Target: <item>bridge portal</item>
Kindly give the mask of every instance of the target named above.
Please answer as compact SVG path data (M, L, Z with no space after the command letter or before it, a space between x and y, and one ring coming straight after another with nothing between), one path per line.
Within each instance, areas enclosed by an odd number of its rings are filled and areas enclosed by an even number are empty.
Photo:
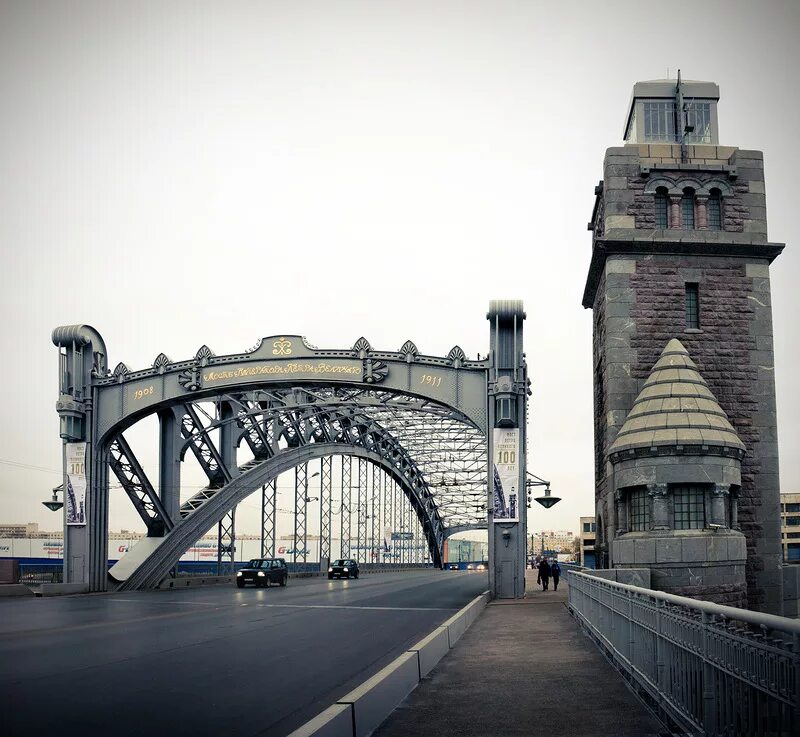
M372 496L392 490L421 532L432 564L442 567L445 539L459 531L489 528L490 586L494 597L523 597L526 548L525 439L528 381L523 349L523 309L520 301L494 301L489 305L490 345L486 358L470 360L457 345L445 357L424 356L410 340L396 352L376 351L364 337L347 349L317 349L299 335L265 337L251 351L219 357L205 345L189 360L173 361L161 352L147 369L132 370L121 362L111 371L105 341L93 327L82 325L58 327L52 334L60 359L59 413L64 465L64 582L88 584L90 590L155 588L196 540L217 526L220 551L227 549L233 562L236 505L252 494L261 491L263 552L275 544L275 481L280 474L294 469L293 549L307 551L308 502L320 501L320 564L340 551L331 551L334 494L339 516L343 556L355 530L356 550L379 538L375 499L365 499L368 474L373 474ZM110 475L116 479L147 528L147 536L109 571L107 543ZM125 434L145 417L158 419L158 467L148 471L135 453ZM181 494L181 471L188 461L200 465L208 483L194 495ZM320 462L320 500L308 498L309 464ZM333 480L331 458L342 455L341 478Z

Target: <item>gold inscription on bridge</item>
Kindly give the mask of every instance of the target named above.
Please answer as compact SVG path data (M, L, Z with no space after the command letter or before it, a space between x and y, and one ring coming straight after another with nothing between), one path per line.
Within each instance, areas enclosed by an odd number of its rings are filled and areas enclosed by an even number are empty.
M228 370L212 370L203 374L203 382L210 382L266 376L321 375L361 377L362 369L361 365L351 365L320 362L315 363L293 362L292 363L270 364L260 364L236 367Z
M154 394L154 387L155 386L151 385L145 388L135 390L132 397L134 401L139 400Z
M432 387L439 387L442 381L442 377L438 375L427 374L423 374L420 383Z

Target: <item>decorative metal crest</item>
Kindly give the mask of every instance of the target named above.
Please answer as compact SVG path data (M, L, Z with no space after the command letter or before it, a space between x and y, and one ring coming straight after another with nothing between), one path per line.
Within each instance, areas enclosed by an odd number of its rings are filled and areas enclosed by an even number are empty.
M159 374L164 374L167 366L172 362L162 351L156 358L153 363L153 367L157 369Z
M124 380L125 375L129 373L130 371L126 364L121 362L114 368L113 374L118 380L121 384Z
M213 357L215 355L211 349L205 344L197 351L195 358L199 363L203 367L207 366L209 358Z
M457 368L461 366L466 359L466 356L463 350L457 345L452 348L447 357L450 362Z
M356 341L356 342L352 348L353 352L357 354L359 358L364 359L372 350L371 346L367 340L363 336Z
M408 363L414 362L419 354L419 352L415 344L411 341L407 340L403 345L400 350L400 352Z

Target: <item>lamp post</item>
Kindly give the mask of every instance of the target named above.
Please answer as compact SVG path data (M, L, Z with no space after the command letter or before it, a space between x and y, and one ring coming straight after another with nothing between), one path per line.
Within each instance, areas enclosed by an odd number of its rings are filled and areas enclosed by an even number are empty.
M63 491L63 484L52 489L52 499L50 500L43 501L42 504L52 511L57 511L64 506L64 502L57 499L58 492Z
M545 508L549 509L562 499L551 494L550 482L541 478L530 472L526 472L528 477L525 482L527 495L527 508L530 509L532 498L531 488L539 486L545 486L544 494L534 499ZM542 556L544 556L544 531L542 531Z

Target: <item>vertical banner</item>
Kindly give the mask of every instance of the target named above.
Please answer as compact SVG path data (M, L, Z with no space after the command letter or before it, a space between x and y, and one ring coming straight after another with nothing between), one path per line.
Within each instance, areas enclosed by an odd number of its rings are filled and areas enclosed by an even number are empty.
M65 501L66 525L86 525L86 514L85 509L87 484L85 467L86 451L87 443L66 443L66 478Z
M519 522L519 493L517 487L519 483L519 429L494 428L493 433L493 475L494 483L493 518L495 522Z

